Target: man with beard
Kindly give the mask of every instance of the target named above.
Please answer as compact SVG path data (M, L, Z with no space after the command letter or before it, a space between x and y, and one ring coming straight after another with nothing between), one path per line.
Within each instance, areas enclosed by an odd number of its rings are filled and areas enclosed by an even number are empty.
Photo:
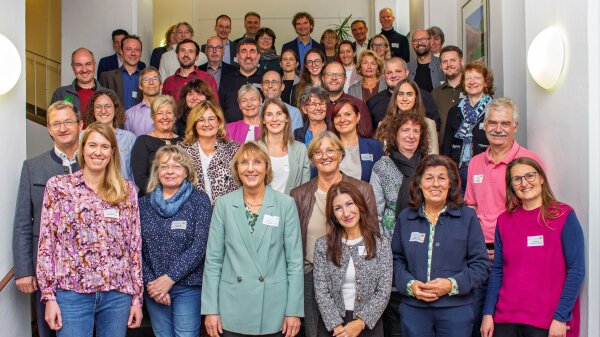
M407 79L408 73L408 69L405 61L398 57L393 57L385 62L385 69L384 76L388 89L380 92L376 95L370 98L366 103L367 107L371 113L373 121L373 128L375 131L387 113L389 102L396 85L401 81ZM431 94L425 91L421 91L421 95L426 111L426 116L435 121L437 126L439 127L439 114Z
M395 31L393 26L395 19L392 9L388 8L382 8L379 13L379 17L380 23L382 27L381 34L387 38L390 45L392 56L400 57L407 62L411 61L410 60L410 54L409 45L407 37Z
M262 74L258 69L258 64L260 57L257 41L253 39L245 39L240 42L237 51L237 59L240 66L237 70L228 74L223 74L221 79L220 102L227 123L235 122L243 118L237 99L238 91L243 84L252 84L260 89Z
M107 90L107 88L102 87L98 81L94 77L96 68L96 64L93 53L89 50L85 48L78 48L72 53L71 64L74 74L76 78L71 84L57 88L54 92L50 104L63 100L67 101L73 104L78 110L83 112L89 100L95 91L100 90ZM86 119L82 115L82 120Z
M427 30L419 29L414 32L412 40L413 48L417 56L417 60L410 61L408 64L409 74L409 79L416 82L420 88L430 93L435 88L441 84L445 79L444 75L441 70L439 58L435 57L431 52L431 39Z
M462 76L464 63L462 50L458 47L454 46L447 46L441 49L440 58L442 70L446 78L446 81L434 89L431 93L439 112L441 123L438 139L440 140L440 146L443 139L448 112L450 108L458 103L462 93Z
M187 39L180 42L177 46L175 51L180 65L179 69L176 70L174 75L170 76L164 81L162 93L171 96L178 102L180 92L182 87L189 81L193 79L200 79L212 87L215 93L216 98L218 99L218 88L215 80L213 76L205 71L201 71L195 64L198 59L199 45L194 41L190 39Z
M338 101L342 98L352 100L359 109L360 117L358 127L359 133L364 137L371 137L373 133L373 128L371 115L366 105L362 100L343 92L343 89L345 81L345 70L342 64L336 61L328 62L322 73L322 86L329 94L329 99L327 102L327 109L326 111L328 120L332 120L333 109L337 101Z
M198 67L200 70L205 71L212 75L215 78L219 92L221 89L221 78L226 74L232 72L237 71L236 67L227 63L223 62L224 49L223 45L223 41L217 36L209 37L205 46L205 50L208 60L208 62Z
M262 78L261 87L265 99L270 98L280 98L281 94L285 87L282 80L280 73L274 70L270 70L265 72ZM290 122L291 130L293 133L294 130L303 126L302 114L298 108L290 105L284 102L285 105L290 115Z
M508 98L498 98L491 101L488 105L488 111L485 116L483 126L489 146L486 151L473 157L469 163L465 201L469 206L475 209L483 232L490 259L493 262L496 223L498 216L506 210L506 185L505 178L507 166L513 159L521 157L529 157L544 165L535 153L519 145L514 138L518 129L519 111L515 102ZM479 288L475 289L473 307L474 316L472 336L481 336L479 329L482 319L482 312L487 290L487 281Z
M237 46L238 43L244 39L249 38L254 39L258 31L261 27L261 18L259 14L251 11L246 13L244 19L244 26L246 33L241 37L235 40L234 42Z
M170 50L165 52L161 58L160 62L159 71L162 79L165 79L175 73L179 66L178 58L175 49ZM177 24L175 31L176 33L175 35L176 43L180 43L184 40L189 39L193 39L194 35L194 31L192 27L189 23L185 22L181 22ZM197 65L201 65L207 62L207 58L205 54L201 52L199 52Z

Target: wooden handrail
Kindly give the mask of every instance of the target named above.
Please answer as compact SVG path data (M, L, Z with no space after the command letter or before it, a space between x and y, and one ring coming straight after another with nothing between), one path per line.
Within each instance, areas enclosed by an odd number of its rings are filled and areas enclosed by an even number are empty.
M13 266L2 279L0 282L0 293L4 288L10 281L14 276L15 272L15 270Z

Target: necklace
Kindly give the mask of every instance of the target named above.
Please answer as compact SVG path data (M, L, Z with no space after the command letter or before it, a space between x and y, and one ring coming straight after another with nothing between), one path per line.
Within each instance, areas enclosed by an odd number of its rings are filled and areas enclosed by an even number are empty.
M249 206L256 207L262 206L262 203L257 204L253 204L249 202L245 199L244 200L245 204Z

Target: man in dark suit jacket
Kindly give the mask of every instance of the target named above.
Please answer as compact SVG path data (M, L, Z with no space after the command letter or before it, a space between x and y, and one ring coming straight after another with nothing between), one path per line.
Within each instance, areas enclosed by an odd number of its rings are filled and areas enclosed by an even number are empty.
M97 71L97 78L99 78L101 73L112 70L120 68L123 63L123 56L121 48L121 43L124 37L129 36L128 32L122 29L118 29L112 32L113 49L115 50L115 54L101 58L98 64ZM144 62L139 62L139 68L140 70L144 69L146 66Z
M35 293L38 331L40 337L54 336L54 332L50 330L44 319L44 304L40 302L40 294L37 283L36 274L37 251L40 226L41 213L46 182L53 176L72 173L80 169L76 161L76 152L78 148L79 134L83 126L76 109L71 103L64 101L59 101L48 107L47 118L48 131L54 142L54 148L36 157L24 161L22 168L13 227L13 240L12 244L15 273L16 285L21 292L29 294Z
M233 41L236 45L244 39L247 38L255 38L258 31L261 27L261 18L259 14L255 12L251 11L245 14L244 21L244 26L246 33L241 37Z
M223 14L217 17L214 29L217 35L223 42L223 56L222 58L223 62L232 65L238 62L236 60L237 48L237 44L230 40L229 36L231 32L231 20L228 16ZM206 54L206 44L201 46L201 51Z
M310 36L314 28L314 19L308 12L300 12L295 14L292 23L298 36L297 38L283 45L280 55L282 55L285 50L292 49L298 56L299 61L297 70L298 74L304 65L304 58L308 51L313 48L317 48L324 52L325 52L324 47Z
M109 71L101 73L99 80L101 85L114 91L117 95L126 110L140 102L142 98L141 92L138 96L139 86L139 66L142 49L142 43L138 36L128 35L121 42L121 46L123 53L124 62L122 67Z
M223 41L217 36L208 37L207 43L203 46L206 46L205 53L207 56L208 62L198 67L201 70L212 74L216 81L220 97L222 84L221 78L226 77L228 74L239 71L237 67L223 62L223 53L224 55Z

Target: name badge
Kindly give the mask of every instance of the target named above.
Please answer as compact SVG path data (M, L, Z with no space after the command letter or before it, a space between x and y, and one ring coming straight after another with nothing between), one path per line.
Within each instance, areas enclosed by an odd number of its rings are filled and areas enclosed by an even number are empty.
M362 154L361 155L361 160L364 161L373 161L373 154L368 153L364 153Z
M237 56L235 57L234 58L233 62L235 63L239 63L238 60Z
M479 184L483 182L484 176L483 174L478 174L480 175L473 175L473 182L477 184Z
M366 256L367 254L367 252L365 246L358 246L358 252L359 256Z
M482 130L483 130L484 124L485 123L480 123L479 125L479 129Z
M132 98L137 98L138 94L137 91L132 91Z
M187 227L187 221L183 220L179 220L181 221L172 221L171 226L171 230L185 230Z
M279 216L277 216L265 215L263 219L263 224L265 225L274 227L278 227L279 223Z
M105 209L103 212L105 218L110 218L119 219L119 210L117 209Z
M423 243L425 239L426 233L412 232L410 237L409 242L414 242Z
M539 247L544 246L544 240L543 235L539 235L537 236L528 236L527 239L527 246L530 247Z
M399 43L391 43L391 47L394 48L399 48Z

